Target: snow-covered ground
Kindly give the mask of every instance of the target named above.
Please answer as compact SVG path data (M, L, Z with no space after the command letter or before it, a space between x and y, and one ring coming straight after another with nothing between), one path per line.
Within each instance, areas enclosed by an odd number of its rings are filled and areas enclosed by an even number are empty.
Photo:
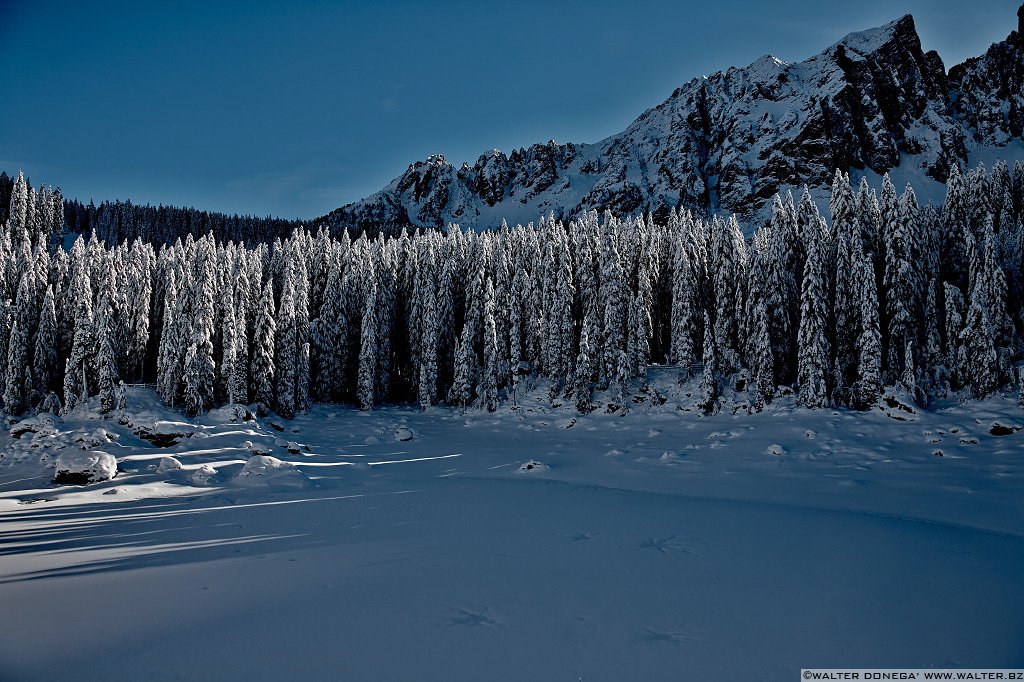
M368 412L323 405L290 422L225 408L193 420L163 408L149 389L131 389L127 413L104 420L89 412L47 424L45 416L14 425L13 434L0 437L0 680L565 680L796 679L800 667L1021 667L1024 662L1024 435L1024 413L1011 395L911 414L897 406L867 413L804 411L784 397L763 413L703 416L667 373L653 381L660 394L639 392L627 415L550 407L541 388L495 414L446 408L389 408ZM51 463L63 452L103 452L116 456L120 470L115 479L82 487L53 485Z

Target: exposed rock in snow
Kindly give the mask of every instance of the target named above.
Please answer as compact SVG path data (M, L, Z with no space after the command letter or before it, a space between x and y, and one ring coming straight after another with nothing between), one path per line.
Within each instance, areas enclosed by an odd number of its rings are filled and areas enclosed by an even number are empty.
M180 440L191 436L192 432L182 428L183 424L163 421L135 424L133 430L141 439L145 440L158 447L171 447L178 444Z
M411 441L414 437L413 431L406 426L398 426L395 430L394 435L394 440L401 442Z
M1021 430L1021 426L1013 424L1008 425L998 422L994 422L991 426L989 431L991 435L1000 436L1004 436L1013 434Z
M116 459L112 455L99 451L80 452L68 451L60 455L55 462L55 467L54 483L62 484L85 485L112 479L116 475L117 467Z
M534 460L529 460L521 465L519 469L520 472L537 472L550 470L547 464Z

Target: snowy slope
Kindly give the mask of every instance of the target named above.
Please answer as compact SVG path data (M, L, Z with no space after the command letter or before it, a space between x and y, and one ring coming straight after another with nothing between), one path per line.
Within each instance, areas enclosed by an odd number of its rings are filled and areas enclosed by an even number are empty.
M761 414L703 416L668 371L651 370L664 403L640 392L627 416L549 407L541 385L520 407L495 413L397 408L368 412L323 405L289 423L224 409L191 421L163 409L152 392L132 390L123 424L86 413L4 440L0 468L0 599L6 629L0 643L1 680L329 680L453 680L794 679L801 666L1024 666L1024 588L1019 579L1024 553L1024 483L1022 413L1010 396L928 412L807 412L782 399ZM81 488L51 486L38 455L98 433L124 469L113 481ZM294 464L292 477L241 481L244 463L257 451ZM162 448L137 437L141 427L179 440ZM205 465L218 471L202 485L191 476ZM158 466L172 454L183 467Z
M459 168L437 155L413 164L382 191L325 216L329 222L362 226L389 224L440 226L453 222L487 229L502 221L528 223L549 212L566 219L588 209L612 209L617 215L681 205L739 214L749 224L766 218L766 204L777 190L809 184L814 189L827 189L835 167L877 175L896 168L917 187L945 180L950 162L972 163L981 158L1018 159L1024 118L1024 40L1019 29L980 57L946 71L938 53L924 51L909 14L886 25L850 35L807 61L787 64L767 55L748 65L693 80L676 90L665 102L645 112L624 131L595 144L539 144L507 154L494 150Z

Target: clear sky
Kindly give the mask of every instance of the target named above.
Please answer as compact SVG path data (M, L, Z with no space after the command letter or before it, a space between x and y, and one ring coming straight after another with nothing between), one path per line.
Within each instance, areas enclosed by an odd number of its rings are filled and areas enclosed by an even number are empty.
M652 2L647 0L362 2L109 2L0 0L0 168L12 174L23 168L35 183L60 184L66 196L182 205L231 212L311 218L376 191L402 173L409 163L437 152L456 162L472 161L489 148L512 149L547 140L593 142L617 132L690 78L750 62L765 53L796 62L820 51L849 32L879 25L907 12L914 14L925 49L937 49L948 67L1004 38L1016 25L1016 0L865 0L837 3L815 0Z

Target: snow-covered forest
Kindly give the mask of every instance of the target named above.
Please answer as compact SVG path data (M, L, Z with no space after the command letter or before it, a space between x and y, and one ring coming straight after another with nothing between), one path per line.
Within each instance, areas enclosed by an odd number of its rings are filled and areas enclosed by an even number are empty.
M113 410L124 395L121 383L154 383L164 401L194 414L221 403L261 403L288 418L313 402L352 402L365 409L388 402L440 403L493 410L543 379L550 380L550 399L591 410L593 390L610 390L625 410L627 385L644 382L649 363L676 365L683 380L699 376L705 410L716 411L719 391L727 384L750 395L751 409L762 409L782 387L794 387L806 407L845 406L862 409L875 405L887 385L908 392L921 404L957 391L979 397L1020 382L1024 241L1024 164L952 172L942 207L920 207L909 185L901 194L885 176L878 191L836 171L827 221L808 194L775 196L772 220L747 240L736 220L672 211L667 221L589 213L569 223L543 218L538 224L478 233L457 229L352 238L298 227L286 238L249 246L213 233L164 245L146 223L144 206L132 215L134 240L66 238L64 202L57 190L30 187L20 174L12 186L9 217L0 237L0 385L6 412L71 410L85 398L98 395L101 410Z

